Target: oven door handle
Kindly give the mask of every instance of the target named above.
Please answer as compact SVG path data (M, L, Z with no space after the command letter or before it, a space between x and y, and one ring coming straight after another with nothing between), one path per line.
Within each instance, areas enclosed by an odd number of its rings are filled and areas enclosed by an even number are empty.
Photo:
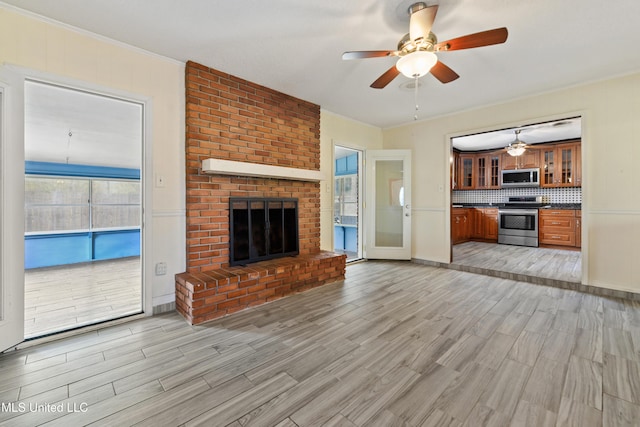
M536 209L500 209L498 214L519 215L538 215L538 210Z

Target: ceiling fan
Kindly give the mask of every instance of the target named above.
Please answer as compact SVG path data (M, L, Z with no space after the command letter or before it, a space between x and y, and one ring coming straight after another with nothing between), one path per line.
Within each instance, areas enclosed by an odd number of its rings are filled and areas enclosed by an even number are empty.
M398 57L398 62L370 85L374 89L382 89L401 73L408 77L417 79L430 72L435 77L442 83L448 83L458 78L458 74L439 60L435 52L467 49L504 43L508 35L508 30L504 27L463 36L439 43L431 30L438 9L438 5L427 6L425 2L416 2L407 9L410 16L410 31L398 43L397 50L353 51L344 52L342 56L343 60L359 59L381 57Z

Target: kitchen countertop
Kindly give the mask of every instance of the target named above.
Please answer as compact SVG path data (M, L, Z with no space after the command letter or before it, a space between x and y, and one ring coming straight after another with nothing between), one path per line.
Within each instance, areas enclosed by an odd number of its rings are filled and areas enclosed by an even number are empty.
M454 203L453 202L452 207L465 208L496 208L501 207L505 204L499 203Z
M497 208L504 207L504 203L453 203L452 206L454 208ZM544 206L538 209L568 209L581 210L581 204L565 203L553 203Z
M545 206L545 207L541 209L568 209L581 210L581 204L575 204L567 203L563 204L561 203L559 204L550 204L549 206Z

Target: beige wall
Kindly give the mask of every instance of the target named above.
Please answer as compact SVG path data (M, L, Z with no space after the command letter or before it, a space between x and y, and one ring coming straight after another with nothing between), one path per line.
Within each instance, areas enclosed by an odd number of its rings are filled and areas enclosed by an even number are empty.
M151 170L145 171L145 177L151 179L158 173L165 177L165 187L152 189L152 247L145 248L150 252L146 270L152 306L174 301L174 274L185 270L184 195L184 64L153 55L109 41L16 13L0 7L0 64L10 64L26 70L25 75L45 75L54 81L77 82L79 86L100 88L108 91L125 92L134 96L149 99L151 110L151 126L147 145L151 154ZM153 264L164 260L168 264L167 275L157 277L153 273ZM148 300L146 307L151 307Z
M340 116L325 110L321 110L320 132L321 150L321 170L327 179L321 183L321 241L320 245L322 250L333 250L333 194L334 146L338 145L359 150L374 149L382 149L382 129Z
M468 132L536 122L540 119L559 118L579 113L583 115L583 237L583 254L587 268L583 272L583 283L613 289L640 292L640 74L634 74L502 104L390 129L384 130L384 149L408 148L413 150L413 258L448 262L450 248L449 229L449 200L448 137Z

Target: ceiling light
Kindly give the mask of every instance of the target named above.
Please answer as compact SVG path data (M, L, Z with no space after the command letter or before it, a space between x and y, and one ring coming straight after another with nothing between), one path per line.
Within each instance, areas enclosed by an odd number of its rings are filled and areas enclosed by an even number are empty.
M507 151L509 155L514 156L518 156L522 155L525 151L525 147L524 143L515 143L517 144L512 144L508 147Z
M518 156L522 155L525 151L526 147L526 144L519 139L520 130L516 130L515 133L515 139L512 143L511 142L507 148L507 153L512 156Z
M414 51L400 58L395 66L404 76L411 78L419 78L427 74L438 61L437 57L433 52L425 51Z

